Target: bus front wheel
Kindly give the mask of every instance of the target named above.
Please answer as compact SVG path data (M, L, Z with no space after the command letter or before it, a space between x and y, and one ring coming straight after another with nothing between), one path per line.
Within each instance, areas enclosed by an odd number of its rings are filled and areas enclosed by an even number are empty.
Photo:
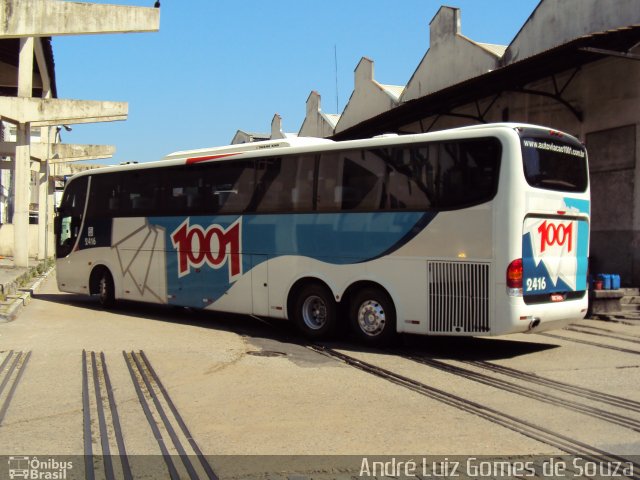
M307 338L315 340L327 337L333 332L336 324L336 320L337 308L331 292L327 287L316 283L312 283L304 286L296 295L293 307L293 318L298 328Z
M107 269L103 269L99 274L98 287L98 293L100 304L105 308L109 308L114 306L115 302L115 291L113 279L110 273Z
M382 345L390 343L396 334L396 318L394 305L388 294L381 289L377 288L365 288L356 293L351 300L350 309L350 317L352 329L359 340L365 343L373 345Z

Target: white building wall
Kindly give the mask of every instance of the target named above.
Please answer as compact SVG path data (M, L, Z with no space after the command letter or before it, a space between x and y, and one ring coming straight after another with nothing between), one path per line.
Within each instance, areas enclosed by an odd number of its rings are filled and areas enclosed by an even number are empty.
M364 56L357 66L354 73L355 77L355 86L352 94L335 128L336 133L343 131L363 121L393 108L399 104L400 93L403 87L382 85L374 80L374 62Z
M274 140L275 139L283 139L287 138L296 137L298 134L284 132L282 125L282 117L276 113L272 119L271 128L271 132L270 139Z
M321 98L317 91L312 91L307 100L306 105L306 115L302 125L298 134L300 136L325 138L333 136L339 115L330 115L324 113L321 108Z
M401 100L404 102L418 98L471 78L479 76L489 71L497 68L500 57L496 52L502 52L505 47L495 46L483 46L461 35L460 9L442 6L430 23L430 46L406 87Z

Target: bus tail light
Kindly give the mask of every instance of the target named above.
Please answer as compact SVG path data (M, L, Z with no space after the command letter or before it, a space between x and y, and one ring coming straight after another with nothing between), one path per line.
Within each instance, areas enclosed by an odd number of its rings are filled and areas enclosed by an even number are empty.
M523 292L522 290L523 284L523 266L522 259L514 259L509 265L506 272L506 281L507 289L509 296L522 296Z

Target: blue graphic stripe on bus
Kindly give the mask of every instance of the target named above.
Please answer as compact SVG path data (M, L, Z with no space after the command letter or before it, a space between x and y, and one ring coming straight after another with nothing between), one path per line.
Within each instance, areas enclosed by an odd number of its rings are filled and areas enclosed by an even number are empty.
M531 238L530 234L526 234L523 238L523 291L524 295L529 295L548 294L556 292L563 292L574 291L571 287L560 278L556 278L554 283L549 272L544 262L541 261L537 266L534 258Z
M435 217L434 213L393 213L314 214L299 214L272 216L243 216L243 253L267 254L271 256L294 255L308 257L334 264L348 264L364 262L391 253L399 248L423 229Z
M587 289L588 259L589 235L589 224L585 221L578 221L578 228L577 255L578 266L576 291L588 290Z
M568 209L575 209L584 214L589 214L590 208L590 204L589 200L576 199L572 198L564 198L564 202Z
M264 215L181 217L149 217L149 223L162 227L165 232L168 301L201 308L204 302L213 303L223 295L237 279L267 259L287 255L306 257L333 264L353 264L372 260L391 253L401 247L426 227L435 217L436 213L414 212L376 212L378 213Z

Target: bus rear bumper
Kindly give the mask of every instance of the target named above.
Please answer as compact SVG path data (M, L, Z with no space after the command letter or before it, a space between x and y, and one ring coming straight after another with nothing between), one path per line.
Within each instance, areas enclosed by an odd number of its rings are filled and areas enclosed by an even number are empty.
M584 318L587 312L588 304L588 299L586 298L569 301L563 303L563 308L557 309L558 304L550 303L546 304L528 305L524 304L521 299L518 305L511 305L512 309L510 316L514 332L527 333L538 333L550 330L561 329L568 325Z

